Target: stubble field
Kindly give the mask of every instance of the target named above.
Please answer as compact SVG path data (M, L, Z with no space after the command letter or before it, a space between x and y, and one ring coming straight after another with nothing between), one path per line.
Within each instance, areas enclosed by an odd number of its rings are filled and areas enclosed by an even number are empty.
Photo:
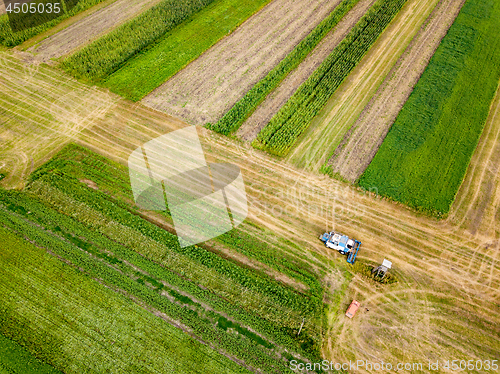
M334 49L355 25L363 15L373 4L375 0L365 0L357 3L350 11L324 39L319 44L296 69L293 70L283 81L255 110L242 125L236 135L249 142L254 140L262 129L288 100L300 85L306 81L307 79L321 63Z
M332 168L332 172L353 183L358 179L372 160L399 112L411 93L413 89L439 44L458 14L465 1L456 1L446 0L438 4L387 76L377 91L354 124L345 135L341 143L335 150L334 155L327 161Z
M394 285L382 286L356 274L341 300L340 310L332 307L328 315L328 329L323 344L324 357L338 362L351 358L371 360L375 357L386 362L444 360L458 358L493 359L498 350L500 285L499 244L495 235L499 229L497 220L482 219L474 233L456 224L456 220L475 218L477 204L484 204L486 212L493 211L498 201L478 191L488 165L484 160L494 161L497 118L492 111L489 122L492 129L486 133L474 173L467 176L475 187L461 193L456 215L451 219L438 221L415 213L400 205L376 198L337 181L300 170L246 146L203 129L199 129L205 151L211 161L234 162L242 168L250 204L249 221L269 230L269 241L281 237L297 245L289 248L291 253L314 264L323 256L334 261L346 261L322 246L317 237L323 230L333 228L359 238L364 243L358 259L363 262L379 263L384 258L391 259L400 281ZM130 150L152 138L186 125L182 122L139 105L132 105L111 95L111 101L116 103L105 114L74 136L47 131L45 143L58 139L58 149L64 142L74 140L124 164ZM53 92L63 92L62 86L72 84L75 90L85 87L73 81L56 81L34 74L35 79L24 88L30 92L36 91L42 83ZM27 138L24 142L18 142L18 151L32 151L38 164L48 156L50 149L35 148L39 141ZM346 321L342 311L355 296L364 306L352 321ZM47 109L27 107L23 115L34 119ZM14 57L7 55L22 77L26 75L22 61L13 61ZM1 153L1 159L8 159L13 151ZM56 126L57 122L48 118L47 127ZM20 163L19 169L30 169L27 159L23 167ZM498 185L494 184L492 196L497 196ZM251 236L256 235L249 226L245 231ZM2 107L11 102L9 98L3 98ZM21 127L11 126L10 131L20 131ZM9 183L19 184L19 180L9 179ZM6 112L13 114L10 106ZM330 282L336 282L333 274Z

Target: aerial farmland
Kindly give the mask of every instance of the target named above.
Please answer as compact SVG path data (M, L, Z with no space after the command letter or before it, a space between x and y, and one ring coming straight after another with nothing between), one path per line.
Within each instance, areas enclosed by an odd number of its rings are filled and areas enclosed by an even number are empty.
M0 373L453 373L500 373L500 0L5 0L0 3Z

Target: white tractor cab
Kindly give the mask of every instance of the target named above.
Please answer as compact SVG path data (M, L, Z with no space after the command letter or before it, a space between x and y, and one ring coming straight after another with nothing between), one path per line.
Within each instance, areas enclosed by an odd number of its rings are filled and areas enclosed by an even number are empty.
M324 245L329 248L336 250L343 255L348 254L347 262L354 264L355 259L361 245L361 242L350 238L346 235L339 233L333 232L325 233L319 238L326 244Z

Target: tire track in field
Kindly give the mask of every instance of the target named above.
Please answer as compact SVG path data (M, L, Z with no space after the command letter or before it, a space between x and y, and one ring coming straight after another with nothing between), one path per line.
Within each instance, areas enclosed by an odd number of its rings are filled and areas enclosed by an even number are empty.
M47 62L52 59L56 59L68 54L96 39L148 9L160 2L162 0L119 0L80 20L66 28L43 40L39 43L29 48L28 51L34 54L37 60Z
M401 109L408 98L441 41L453 23L466 0L441 0L415 36L408 47L391 70L375 95L370 101L356 122L344 136L343 140L327 163L333 167L333 172L338 174L350 182L355 182L368 166L375 155Z
M214 123L226 112L275 66L339 4L341 0L274 0L246 21L233 33L220 41L178 73L143 99L142 103L153 108L179 117L191 124L203 125L209 122Z
M237 132L237 135L244 140L250 142L255 139L260 131L289 99L295 92L299 86L307 80L310 76L331 53L350 31L359 20L375 2L377 0L361 0L344 16L333 30L329 32L310 54L306 57L298 67L290 73L276 89L268 95L266 99L262 102L243 124Z
M316 236L294 230L281 222L271 215L267 214L256 217L252 217L259 223L280 234L284 237L293 238L296 240L304 240L304 238L310 238L313 240L308 245L318 248L317 243ZM440 240L424 239L421 234L417 234L411 242L418 241L425 248L430 247L434 249L423 252L416 247L414 249L415 253L421 253L420 256L410 255L412 262L419 261L422 255L442 261L444 260L439 257L439 253L443 250L442 245ZM392 247L396 247L402 244L391 232L394 231L394 222L387 222L375 234L382 235L387 238L385 245ZM470 262L470 252L464 250L463 253L455 253L456 261L461 261L459 266L474 268L481 265L481 263ZM363 219L364 226L381 226L380 221L385 221L380 213L369 214L365 213ZM463 242L463 238L455 240L449 248L460 247ZM251 179L260 177L252 175L243 165L244 175ZM359 233L365 233L365 235L373 235L375 231L359 229ZM319 218L312 218L319 228L321 225L321 221L325 219L321 217ZM276 184L276 180L269 179L263 182L264 185ZM247 188L247 193L252 193L258 194L260 190L251 188ZM290 224L291 227L300 227L304 223L299 222ZM366 241L365 254L372 243ZM441 267L434 267L436 272L442 271ZM403 230L407 232L415 231L405 227ZM449 282L452 284L460 277L455 278ZM496 286L493 284L488 286L490 288ZM308 200L308 203L313 204L314 202ZM354 222L358 227L359 222ZM427 265L430 261L424 261Z
M408 218L400 218L401 207L377 199L372 210L368 210L362 221L354 220L353 224L360 234L367 231L373 235L383 237L382 245L391 249L380 253L370 238L359 257L380 261L380 256L391 258L399 271L415 275L418 286L408 285L400 292L408 295L407 300L399 296L386 296L386 291L382 293L381 306L369 312L376 311L383 315L389 311L391 316L377 331L398 333L398 338L394 340L394 334L370 335L366 331L375 331L377 319L360 320L362 324L357 328L358 319L352 328L342 323L344 344L335 343L336 351L332 358L349 357L355 352L359 357L372 360L377 352L387 352L401 345L401 341L414 342L420 342L422 337L439 335L434 317L434 307L426 299L427 295L437 295L450 294L446 291L437 292L427 288L436 282L430 278L437 278L442 285L443 290L453 290L454 300L467 298L476 305L475 310L483 309L484 300L495 300L498 295L498 285L494 289L467 279L467 269L463 269L465 261L470 261L471 267L476 267L476 262L464 255L462 264L457 264L448 259L458 255L457 248L464 242L464 238L448 239L449 232L441 232L440 227L432 227L432 222L428 222L426 230L421 227L423 219L415 219L411 212L402 214ZM289 186L305 174L270 158L263 154L257 153L251 156L255 159L240 163L246 181L258 179L268 185ZM308 244L305 248L319 249L316 236L311 234L311 227L314 223L310 223L305 227L289 217L274 217L270 215L262 215L257 218L260 224L265 225L277 236L285 237L291 240L305 240ZM427 360L427 352L450 352L442 348L450 345L449 336L438 341L431 339L432 343L414 350L413 359ZM238 155L231 154L225 155L223 150L228 143L230 148L232 141L222 138L222 142L210 143L210 148L216 155L220 161L238 160ZM398 233L406 237L405 241L393 246L390 233L378 233L374 228L380 227L380 220L386 222L382 228L382 232L389 226L396 226ZM440 256L440 242L432 243L422 240L429 232L438 239L448 243L448 248L442 249L450 253L445 259ZM447 316L445 321L467 331L468 326L452 312ZM411 243L427 248L424 253L424 257L429 257L434 260L420 260L419 255L412 255ZM364 281L363 286L355 288L360 295L370 296L375 290ZM317 187L322 190L330 180L318 181L316 176L306 175L311 179L315 179L313 185L306 188ZM372 338L378 336L378 341L384 349L373 350ZM354 203L346 208L345 215L354 214L356 208ZM261 174L260 169L276 171L277 176ZM381 358L386 360L398 358L385 353ZM271 191L262 199L274 199L275 195ZM323 217L310 217L309 221L321 222ZM463 340L458 343L452 343L458 348L465 348ZM463 270L457 274L449 268L453 266ZM309 204L316 204L316 200L303 197ZM119 132L111 131L110 137L120 136ZM260 191L246 190L249 196ZM327 335L330 342L336 332ZM408 326L420 326L420 331ZM496 316L491 309L487 315ZM358 200L360 196L353 196L353 200ZM207 131L202 130L208 136L212 135ZM464 243L469 248L474 244ZM323 200L324 196L319 196L317 200ZM235 152L241 152L241 149L235 148ZM414 310L409 316L408 310ZM286 205L286 200L280 203ZM367 226L366 230L359 229ZM459 303L455 307L461 307Z
M8 177L2 181L2 185L15 186L19 183L22 184L32 167L37 167L64 144L72 139L76 139L81 131L85 128L93 125L98 118L102 118L115 102L106 93L80 85L63 75L52 74L52 70L45 66L32 67L29 62L23 61L20 55L13 55L1 52L2 68L0 72L0 81L5 86L0 95L0 119L4 128L0 132L0 137L3 141L2 148L0 152L0 159L4 165L2 169L7 171ZM41 154L45 155L41 158L36 156Z
M358 229L359 234L364 233L365 235L382 235L387 238L385 244L391 247L397 247L403 244L397 236L404 232L408 235L413 235L414 237L410 242L419 241L422 247L433 249L425 250L414 247L415 255L410 255L411 262L420 262L422 256L432 258L441 261L446 260L440 258L439 253L443 250L442 245L448 241L435 238L433 233L427 240L420 231L413 229L409 224L395 231L395 225L394 220L387 219L378 211L371 212L365 211L362 218L363 222L359 220L352 220L353 224L358 225L381 227L377 231L361 229L363 228ZM318 248L318 244L316 239L316 235L301 231L293 228L303 226L304 222L294 222L285 223L268 213L254 216L255 213L250 212L250 216L259 223L280 234L284 237L291 238L300 241L306 240L311 248ZM470 265L470 252L461 249L464 244L463 238L458 238L453 240L453 244L448 248L459 248L460 252L455 253L455 262L459 261L460 266L465 267ZM240 164L246 178L255 179L261 179L259 173ZM309 223L321 228L324 217L311 217ZM259 187L255 188L247 185L247 193L251 195L260 193ZM277 185L276 179L271 178L263 180L261 185ZM356 213L356 206L349 210L349 204L345 204L346 216ZM289 188L290 184L290 180L284 180L281 189ZM375 244L366 241L365 253L368 253L368 249ZM472 270L482 264L480 262L472 263ZM121 135L118 133L110 133L110 138ZM315 201L308 200L307 203L315 206ZM124 150L122 154L126 154L131 151ZM428 267L429 260L423 261ZM260 160L258 164L262 165L264 161ZM266 197L272 201L274 197ZM279 200L274 203L279 205ZM435 267L438 272L440 267ZM375 247L381 247L378 243ZM221 161L231 161L225 159ZM496 286L493 284L488 287Z
M246 183L248 200L275 209L258 211L256 206L251 205L250 218L273 232L273 238L285 238L301 246L290 246L289 254L309 261L312 267L336 266L337 262L346 259L326 249L316 237L328 226L363 240L363 246L358 259L378 263L384 257L393 261L394 268L403 279L395 287L382 288L358 277L346 297L353 291L366 298L377 293L390 293L389 297L380 297L379 312L394 315L394 323L385 323L379 331L396 331L401 334L401 339L412 336L412 330L402 328L406 321L417 321L421 317L423 325L436 303L430 300L425 304L423 298L446 294L457 302L445 310L446 322L463 329L463 339L452 344L458 348L466 348L464 339L475 339L474 330L463 317L473 306L481 322L500 325L500 315L495 313L499 300L500 265L498 261L498 249L493 242L487 248L483 237L474 236L449 221L439 221L418 215L402 206L361 192L338 181L306 172L253 149L244 148L237 142L204 129L198 129L209 162L231 162L240 165ZM185 126L183 122L136 104L121 101L105 116L99 117L78 136L79 142L125 165L131 150L152 138ZM360 313L360 325L353 328L345 324L344 342L354 341L352 351L346 345L331 357L347 357L355 351L360 359L370 359L375 351L371 347L369 331L376 331L378 321L372 317L366 318ZM0 107L15 101L27 103L18 108L32 107L50 86L59 87L65 79L54 79L50 67L44 67L34 77L34 82L16 90L15 98L5 97ZM60 124L56 118L44 118L50 106L43 102L31 112L17 114L32 118L32 131L39 131L38 121L50 129ZM380 334L375 347L387 347L387 352L398 347L401 341L392 335ZM448 336L432 344L433 352L446 352L449 339L455 337L455 329ZM26 138L23 147L33 152L36 160L46 157L31 148L39 142ZM57 140L58 134L50 130L46 142ZM429 323L434 332L438 322L431 316ZM391 293L400 287L409 297ZM73 90L86 87L70 80ZM417 358L424 359L423 350L415 349ZM78 105L77 98L70 98L68 106ZM416 312L408 316L406 311L414 305ZM43 84L42 73L46 75L50 83ZM59 90L55 99L64 95L64 90ZM340 323L342 315L337 319L333 318L333 323ZM56 150L65 145L61 141ZM334 342L331 334L326 337ZM1 128L0 137L5 135Z

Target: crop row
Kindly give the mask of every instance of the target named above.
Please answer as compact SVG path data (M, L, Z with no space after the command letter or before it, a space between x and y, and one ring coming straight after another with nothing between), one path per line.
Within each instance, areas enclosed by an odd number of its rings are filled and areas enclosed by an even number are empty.
M71 143L58 153L54 158L31 174L31 181L41 178L44 174L57 172L73 177L79 180L90 179L98 185L99 190L105 193L102 197L112 201L117 206L136 214L136 206L129 203L133 200L127 169L121 165L96 154L85 148ZM291 247L297 244L290 242L285 243L281 246L271 243L265 238L260 238L261 234L250 234L238 228L215 239L226 247L239 252L264 263L277 270L286 274L292 278L304 283L310 287L308 294L317 298L322 298L323 290L320 280L325 274L325 269L319 268L312 272L309 263L287 253ZM252 226L250 231L263 233L261 228ZM243 223L243 227L250 227L249 224Z
M293 49L282 61L261 80L220 119L217 123L207 125L207 127L215 131L226 135L237 130L263 100L285 79L287 75L301 63L318 44L338 23L341 19L359 0L344 0L340 4Z
M209 305L212 309L229 316L250 326L257 331L263 331L265 336L269 336L272 340L290 348L296 345L290 337L281 333L278 325L286 324L286 320L277 320L271 323L255 315L253 310L245 310L236 305L228 303L226 295L220 296L213 290L198 286L189 276L189 269L178 268L170 269L161 266L120 244L94 231L65 215L55 211L27 195L23 193L9 192L11 193L0 193L0 201L8 211L21 216L45 230L58 236L120 271L121 274L126 274L142 284L148 284L157 291L166 291L180 303L190 306L194 305L200 307L199 302Z
M35 36L55 26L64 20L81 12L105 0L79 0L75 5L66 11L66 5L61 10L61 15L54 19L52 19L37 26L24 30L13 32L7 15L0 16L0 44L9 47L13 47L20 44L34 36ZM29 18L25 19L37 24L37 18L42 18L41 22L46 18L46 14L40 13L33 14L29 14ZM44 3L48 1L40 1Z
M234 317L255 329L261 331L289 349L297 348L296 343L288 336L284 327L298 324L302 314L311 322L302 334L314 336L315 341L319 340L318 332L309 326L314 326L315 316L323 310L314 308L314 300L304 295L297 298L298 294L289 291L270 279L262 279L251 272L198 247L188 248L184 254L177 254L169 247L157 244L166 242L165 238L170 235L168 232L156 242L144 235L139 235L133 230L126 229L115 221L90 211L83 205L75 200L61 197L59 190L41 185L41 181L36 181L29 187L29 193L67 215L75 222L65 220L63 216L54 217L47 221L50 214L39 207L29 206L17 209L18 213L31 212L30 219L34 219L34 212L41 212L36 223L55 232L61 230L72 233L77 238L70 238L71 242L78 244L78 239L83 237L115 254L96 254L111 264L122 267L121 260L125 260L138 268L148 271L156 280L144 279L150 283L164 281L189 294L218 310ZM120 209L97 199L97 192L82 186L93 195L96 205L106 210L114 210L115 215ZM61 180L59 186L65 193L70 192L75 187L72 182ZM137 219L133 222L138 226L143 222L145 227L158 228L146 221ZM81 223L89 227L84 231L76 226ZM189 282L180 280L178 276L186 278ZM110 239L103 242L103 235ZM146 259L157 261L161 266ZM19 196L12 201L21 201ZM78 181L77 187L84 185Z
M52 255L26 240L16 227L10 229L0 224L0 317L0 333L12 339L27 349L36 357L67 373L167 372L202 372L228 374L250 372L218 353L207 345L200 342L117 293L112 291L109 286L101 284L78 272ZM29 373L22 366L17 365L12 372ZM50 373L45 371L30 365L38 373ZM4 222L4 210L0 208L0 216ZM11 218L13 213L7 213Z
M320 340L320 330L323 310L322 299L324 290L318 277L324 277L324 272L319 268L313 273L303 260L289 254L278 246L265 242L245 232L230 232L217 239L225 246L257 259L309 286L309 290L299 293L264 275L226 260L199 246L181 249L175 236L141 218L130 203L131 193L126 168L92 152L85 148L71 144L66 147L50 161L31 174L30 194L75 220L83 223L94 231L105 235L134 254L139 254L175 272L183 268L183 274L196 284L194 289L200 289L197 284L212 290L234 305L228 309L242 308L242 315L236 318L259 331L273 331L256 320L249 321L244 313L256 313L277 327L286 326L291 328L305 316L308 322L300 336L311 336L317 345ZM98 185L99 191L92 190L78 180L90 179ZM196 298L220 310L220 300L218 307L197 294ZM180 288L193 295L193 289L186 289L185 284ZM134 263L140 255L126 261ZM144 270L145 263L136 266ZM124 258L125 254L121 253L115 257ZM287 248L294 243L286 243ZM279 336L272 339L283 340ZM277 334L283 336L283 330ZM109 249L109 244L102 247ZM88 237L89 233L80 236ZM170 284L171 280L164 279ZM224 313L231 314L230 310Z
M102 82L104 86L109 88L114 92L134 101L138 101L165 82L192 61L198 57L221 39L235 30L238 26L270 1L266 0L243 1L239 0L219 0L206 7L190 19L164 35L154 45L130 59L125 65L109 76Z
M271 153L282 156L286 154L309 125L311 121L319 112L344 80L368 51L383 31L405 4L406 0L379 0L363 17L313 74L299 88L289 100L261 131L253 144L257 148L265 149Z
M63 373L39 360L22 347L22 346L14 341L9 339L0 333L0 373L12 373L21 372L24 374L61 374Z
M62 61L61 67L75 76L93 81L102 80L122 66L126 61L150 45L167 32L187 18L212 2L213 0L165 0L132 20L126 23L73 54Z
M108 200L102 193L87 188L80 182L52 174L32 184L29 189L34 194L42 196L44 201L107 236L144 254L148 254L151 258L165 263L183 258L189 259L185 265L198 263L215 274L217 273L222 277L228 277L241 286L257 292L264 292L270 299L279 300L278 304L307 313L312 313L318 306L319 301L313 298L305 300L303 295L297 293L275 281L265 280L250 270L239 266L218 256L199 246L193 246L181 248L175 235L121 208L113 202Z
M500 32L500 3L494 1L468 0L435 53L371 163L360 178L359 183L364 188L377 187L378 193L433 215L442 216L448 212L467 170L472 155L477 145L489 112L500 78Z
M102 283L126 293L155 308L187 327L196 335L205 341L209 341L217 345L221 349L241 359L248 365L278 373L288 372L288 367L284 362L276 357L274 352L263 346L247 338L243 339L241 334L234 334L217 326L215 322L219 321L220 315L208 309L202 313L194 309L172 301L157 291L135 280L84 251L70 242L63 240L58 236L46 231L14 214L7 215L4 210L0 215L0 222L40 247L48 249L53 253L63 258L92 278L99 279Z

